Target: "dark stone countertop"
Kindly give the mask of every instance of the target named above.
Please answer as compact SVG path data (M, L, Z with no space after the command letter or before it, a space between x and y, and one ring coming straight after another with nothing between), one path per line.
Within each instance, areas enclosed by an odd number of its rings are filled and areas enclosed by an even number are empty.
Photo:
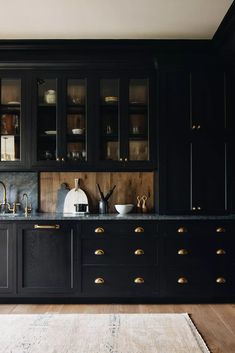
M151 221L169 220L223 220L235 220L235 215L199 215L195 216L185 215L170 215L148 214L134 214L132 213L124 215L114 214L109 214L101 215L97 214L77 215L73 214L51 213L37 213L33 214L29 214L26 218L24 214L14 215L10 214L6 215L0 215L0 221L48 221L64 221L69 220L78 221L101 220L128 220L132 221L137 220L147 220Z

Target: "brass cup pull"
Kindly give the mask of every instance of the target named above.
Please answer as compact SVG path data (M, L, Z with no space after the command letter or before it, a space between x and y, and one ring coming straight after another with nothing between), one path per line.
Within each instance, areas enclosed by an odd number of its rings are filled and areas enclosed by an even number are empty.
M188 283L188 279L185 277L182 277L178 278L177 282L180 284L187 284Z
M216 249L216 254L219 255L225 255L226 253L227 252L223 249L218 249L217 251Z
M62 157L61 160L63 162L65 162L65 158Z
M104 279L100 277L101 278L96 278L94 282L96 284L101 285L105 283Z
M144 278L140 277L138 277L134 279L134 283L139 284L143 284L144 282Z
M52 225L41 225L35 224L34 227L34 229L60 229L60 225L56 224Z
M217 233L225 233L226 231L226 229L222 227L218 227L216 230Z
M216 283L221 284L222 284L226 283L226 279L223 277L220 277L216 278Z
M120 161L123 161L123 158L119 158Z
M179 249L177 253L179 254L177 255L188 255L188 250L186 249Z
M177 232L180 233L187 233L188 231L189 230L185 227L181 227L177 229Z
M198 130L202 127L201 126L199 123L197 126L197 130Z
M135 233L143 233L144 232L144 228L142 227L138 227L136 228L135 229Z
M134 254L138 256L143 255L144 255L144 250L142 249L139 249L135 250Z
M94 253L95 255L100 256L104 255L105 254L103 250L101 249L97 249Z
M100 227L99 227L95 229L95 233L104 233L105 232L104 228Z
M127 162L128 160L128 158L125 158L124 161Z

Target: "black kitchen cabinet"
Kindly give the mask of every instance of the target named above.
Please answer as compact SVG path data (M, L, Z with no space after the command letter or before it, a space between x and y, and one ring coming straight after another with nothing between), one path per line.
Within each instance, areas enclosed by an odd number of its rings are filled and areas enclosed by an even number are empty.
M78 249L77 248L75 227L71 226L66 223L60 223L50 222L46 224L44 223L33 224L35 223L18 224L18 289L20 293L26 295L31 292L35 297L39 293L42 295L50 293L61 295L69 295L74 292L77 287L78 289L78 284L75 280L76 265Z
M227 201L228 185L227 154L227 147L225 125L224 75L220 72L214 72L214 77L211 71L193 72L178 68L178 70L162 72L160 77L161 99L160 142L159 167L159 196L160 212L170 214L179 213L190 213L194 214L203 213L225 213L229 210ZM174 106L176 110L174 115Z
M16 267L15 258L16 247L15 240L15 235L12 223L1 223L0 226L0 296L9 295L14 294L16 289L15 282L15 271Z
M0 137L1 141L0 146L0 170L7 170L24 169L28 164L28 158L26 158L27 142L27 133L28 121L26 99L27 95L26 80L26 75L17 71L0 70Z

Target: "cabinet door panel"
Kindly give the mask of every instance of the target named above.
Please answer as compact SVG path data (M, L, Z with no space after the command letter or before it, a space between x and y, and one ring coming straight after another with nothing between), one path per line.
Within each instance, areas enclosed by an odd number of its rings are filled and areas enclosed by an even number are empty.
M11 226L6 224L1 224L0 229L0 294L9 293L13 292L13 268L14 266L13 261L14 241L14 237L13 230Z
M235 161L235 142L229 141L228 144L227 148L228 156L227 161L228 159L228 202L229 212L233 214L235 213Z
M57 230L43 229L34 229L31 225L21 228L19 235L20 236L19 245L19 290L23 292L25 291L50 292L62 293L72 291L74 284L74 270L73 266L74 256L74 230L66 227Z
M191 172L192 190L191 209L196 212L200 211L211 212L224 212L227 210L226 163L226 146L224 142L204 141L191 144L191 165L192 169Z

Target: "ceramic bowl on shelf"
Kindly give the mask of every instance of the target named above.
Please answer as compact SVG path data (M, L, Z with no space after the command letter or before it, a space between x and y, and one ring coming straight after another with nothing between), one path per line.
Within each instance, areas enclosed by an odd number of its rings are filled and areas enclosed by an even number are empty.
M131 212L134 206L133 204L116 204L115 207L118 213L121 214L126 214Z
M82 135L84 133L84 129L78 128L74 129L72 129L72 133L75 134Z

